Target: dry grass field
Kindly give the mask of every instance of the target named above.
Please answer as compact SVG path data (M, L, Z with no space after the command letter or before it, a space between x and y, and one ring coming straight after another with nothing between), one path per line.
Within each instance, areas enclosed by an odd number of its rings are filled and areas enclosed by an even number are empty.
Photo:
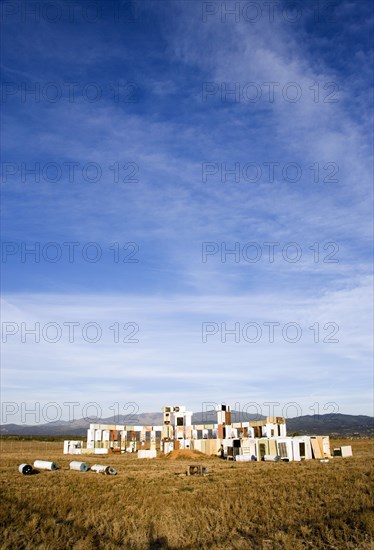
M118 476L104 476L91 472L83 473L68 470L69 463L75 457L62 455L62 442L16 441L1 441L2 455L0 478L2 549L71 549L78 550L101 549L249 549L372 549L373 519L373 500L371 494L373 471L373 442L367 440L347 441L353 445L354 458L334 458L328 463L313 461L297 463L233 463L203 456L198 459L200 464L209 468L211 474L206 477L184 477L176 475L185 471L191 460L171 460L163 458L152 460L139 460L132 455L86 456L81 458L90 464L98 463L111 465L118 469ZM61 469L54 471L44 471L32 476L22 476L18 471L18 465L24 462L32 464L36 458L54 460Z

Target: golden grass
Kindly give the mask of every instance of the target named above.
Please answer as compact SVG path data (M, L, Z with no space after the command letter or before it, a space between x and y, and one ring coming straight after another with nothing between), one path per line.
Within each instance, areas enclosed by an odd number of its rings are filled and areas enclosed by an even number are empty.
M373 477L372 440L346 441L353 446L354 458L336 458L327 463L312 461L297 463L235 463L207 457L199 463L208 467L211 473L208 477L181 477L176 474L184 471L193 460L139 460L132 455L81 456L90 465L97 463L109 464L118 469L118 476L104 476L91 472L83 473L67 470L69 462L81 457L62 455L62 442L2 441L2 460L0 473L2 549L71 549L75 550L104 549L230 549L314 549L365 550L371 548L373 528L373 501L370 492ZM22 476L18 471L18 465L23 462L32 464L36 458L54 460L62 468L55 472L43 471L33 476Z
M174 450L170 452L165 455L161 455L161 459L162 458L173 460L187 460L191 462L198 460L205 460L207 456L198 451L186 449L180 449L178 450Z

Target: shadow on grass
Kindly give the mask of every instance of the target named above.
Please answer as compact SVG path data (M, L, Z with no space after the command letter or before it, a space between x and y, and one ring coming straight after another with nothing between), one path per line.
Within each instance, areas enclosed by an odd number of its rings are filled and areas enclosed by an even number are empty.
M169 546L167 537L162 536L160 537L150 537L147 548L147 550L174 550Z

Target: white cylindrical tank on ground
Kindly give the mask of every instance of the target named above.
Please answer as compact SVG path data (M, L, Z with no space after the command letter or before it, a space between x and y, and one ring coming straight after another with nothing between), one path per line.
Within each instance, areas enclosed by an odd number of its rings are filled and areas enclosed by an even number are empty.
M20 470L18 471L24 475L31 475L33 470L32 466L28 464L21 464L18 469Z
M33 465L35 469L36 468L38 469L53 470L57 470L57 466L54 462L50 461L36 460Z
M264 461L269 461L276 462L280 461L280 457L277 455L264 455Z
M89 465L88 467L87 463L78 461L74 461L70 462L70 468L71 470L75 470L83 472L87 472L89 469Z
M100 473L108 475L116 475L117 473L117 471L113 468L109 466L96 464L91 467L91 470L97 472L95 473Z

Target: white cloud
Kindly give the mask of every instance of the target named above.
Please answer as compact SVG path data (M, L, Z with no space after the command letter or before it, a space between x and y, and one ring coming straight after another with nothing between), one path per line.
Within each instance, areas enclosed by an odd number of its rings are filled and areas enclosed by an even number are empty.
M107 403L120 400L139 400L152 381L154 398L140 404L143 410L156 409L176 391L184 401L235 400L248 387L251 401L259 396L291 401L310 392L314 397L330 395L339 404L340 395L346 395L346 386L353 385L350 404L344 396L344 412L348 412L370 380L370 351L372 343L372 327L369 297L371 288L369 280L363 280L356 288L327 293L315 300L288 292L281 296L270 293L264 295L174 296L149 297L125 295L102 296L32 295L12 295L7 297L3 309L3 323L15 322L20 330L3 345L3 355L6 366L3 370L4 386L8 400L26 400L31 385L35 400L42 400L49 388L61 402L69 399L70 389L82 399ZM238 343L228 334L226 343L222 343L221 333L206 338L207 342L202 343L202 326L203 322L225 323L229 331L239 322L241 331L247 322L257 322L263 330L258 343L248 343L241 332ZM57 323L62 329L62 339L57 343L46 342L34 343L34 336L26 336L26 343L21 342L21 322L30 330L39 321L42 332L47 323ZM114 332L108 328L118 321L121 325L130 321L138 323L138 343L113 343ZM98 343L86 343L82 337L82 327L89 322L96 322L102 329L102 335ZM302 329L302 335L297 343L285 342L280 333L286 323L297 323ZM323 329L327 322L337 323L339 343L322 342L332 331ZM79 322L74 343L70 343L63 322ZM269 343L268 328L262 323L271 321L281 323L275 328L274 343ZM319 322L320 342L314 343L314 332L308 327ZM253 339L256 333L251 328L246 336ZM370 405L361 401L362 409L368 411ZM292 339L294 334L292 326L286 336ZM52 328L46 339L54 338Z

